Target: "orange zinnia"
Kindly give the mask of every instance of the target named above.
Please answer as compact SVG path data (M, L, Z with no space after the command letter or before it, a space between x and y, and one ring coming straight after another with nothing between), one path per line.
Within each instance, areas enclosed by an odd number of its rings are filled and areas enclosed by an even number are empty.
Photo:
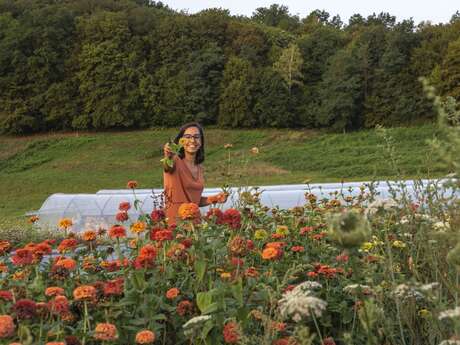
M180 205L178 212L179 217L184 220L194 220L199 218L200 216L199 206L194 203L184 203Z
M280 249L271 247L268 247L264 249L262 253L262 258L265 260L273 260L278 258L281 256L282 252Z
M59 228L66 229L70 228L73 224L72 220L69 218L63 218L61 219L60 219L58 224Z
M9 337L13 335L15 330L15 326L12 317L8 315L0 315L0 338L4 338Z
M59 287L48 287L45 291L45 295L49 297L53 296L64 295L65 293L63 288Z
M93 230L87 230L83 233L82 238L83 240L88 242L90 241L94 241L96 238L96 232Z
M95 331L94 338L98 340L105 340L110 341L115 340L118 338L116 326L110 323L98 323L96 326Z
M4 254L10 250L11 248L11 244L7 241L0 241L0 256Z
M137 344L152 344L155 340L155 333L149 330L144 330L137 333L136 336L135 340Z
M138 184L137 181L131 180L132 181L128 181L127 184L127 188L132 189L133 189L137 188Z
M54 265L58 267L64 268L70 271L70 270L74 270L76 267L76 261L70 258L61 257L56 261Z
M93 286L89 285L83 285L74 289L73 294L75 300L92 300L96 299L96 290Z
M169 299L173 299L177 297L180 293L180 291L179 289L174 287L174 288L169 289L166 293L166 297Z
M144 222L138 221L131 225L131 231L135 233L140 233L146 230L146 224Z

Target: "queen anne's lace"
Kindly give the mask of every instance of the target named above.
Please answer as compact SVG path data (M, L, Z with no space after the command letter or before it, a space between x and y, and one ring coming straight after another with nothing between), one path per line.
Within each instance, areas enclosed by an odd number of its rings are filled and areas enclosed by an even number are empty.
M283 296L279 302L280 313L283 318L291 317L295 322L299 322L303 317L307 317L312 316L320 317L322 313L326 308L327 302L319 298L310 295L312 291L308 290L304 290L302 286L297 286L296 288L283 294Z

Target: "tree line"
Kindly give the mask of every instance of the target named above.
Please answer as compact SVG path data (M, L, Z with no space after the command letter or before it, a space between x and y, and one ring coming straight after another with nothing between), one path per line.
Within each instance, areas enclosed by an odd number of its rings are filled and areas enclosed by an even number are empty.
M175 11L160 2L144 0L0 0L0 132L18 134L54 130L95 130L179 125L190 120L221 127L325 127L340 131L374 127L377 123L388 126L433 120L434 110L424 96L419 76L427 77L441 95L460 99L460 12L455 13L450 22L434 25L428 22L416 24L410 19L399 21L389 13L374 14L366 18L356 13L345 23L338 17L317 9L304 18L290 14L287 7L279 5L256 9L251 17L230 15L229 11L221 9L207 9L195 14Z

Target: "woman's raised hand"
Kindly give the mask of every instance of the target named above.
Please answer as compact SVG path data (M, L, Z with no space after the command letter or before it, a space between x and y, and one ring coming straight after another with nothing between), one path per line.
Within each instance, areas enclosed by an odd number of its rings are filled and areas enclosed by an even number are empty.
M164 154L164 156L168 158L172 158L172 157L174 154L171 149L169 143L166 143L163 148Z

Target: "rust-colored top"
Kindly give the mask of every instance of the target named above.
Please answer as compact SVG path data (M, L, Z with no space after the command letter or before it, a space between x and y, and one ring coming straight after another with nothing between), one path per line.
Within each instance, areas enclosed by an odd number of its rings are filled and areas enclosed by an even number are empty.
M178 210L181 204L186 203L194 203L199 206L200 204L202 192L204 188L204 182L203 169L201 165L198 165L198 176L195 178L186 164L182 159L175 155L173 156L174 166L172 172L163 172L166 214L168 220L168 224L176 223Z

